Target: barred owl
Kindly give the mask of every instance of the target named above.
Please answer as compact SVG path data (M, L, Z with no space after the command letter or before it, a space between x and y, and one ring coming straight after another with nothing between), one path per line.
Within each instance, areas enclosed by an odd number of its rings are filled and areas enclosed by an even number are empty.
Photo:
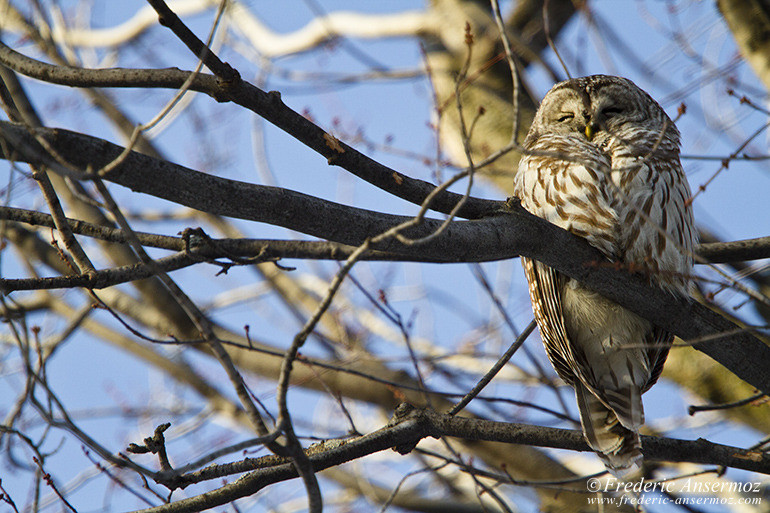
M612 76L596 75L564 81L554 86L542 101L524 143L525 150L515 180L515 193L526 210L583 238L612 261L644 269L654 283L674 293L687 294L691 269L694 226L688 199L691 194L679 160L679 132L662 108L646 93L629 80ZM642 458L638 430L645 420L641 396L658 380L674 336L544 264L525 258L523 262L534 312L548 356L559 376L575 389L584 437L613 473L624 474L639 466Z

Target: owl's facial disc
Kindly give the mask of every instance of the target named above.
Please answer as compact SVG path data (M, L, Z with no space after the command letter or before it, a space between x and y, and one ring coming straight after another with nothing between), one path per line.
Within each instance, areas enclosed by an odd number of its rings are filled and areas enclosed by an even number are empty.
M584 133L589 120L589 113L584 101L574 90L568 89L561 89L553 92L547 107L543 109L545 118L544 120L552 129L559 133Z

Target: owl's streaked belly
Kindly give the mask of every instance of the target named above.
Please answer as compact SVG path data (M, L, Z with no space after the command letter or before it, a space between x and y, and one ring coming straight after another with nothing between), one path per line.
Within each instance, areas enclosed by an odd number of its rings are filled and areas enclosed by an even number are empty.
M650 322L583 286L575 280L565 279L561 292L563 315L566 331L573 346L579 349L590 364L590 371L594 376L596 384L604 388L615 389L633 384L637 386L647 380L650 370L645 344L649 335L653 328Z

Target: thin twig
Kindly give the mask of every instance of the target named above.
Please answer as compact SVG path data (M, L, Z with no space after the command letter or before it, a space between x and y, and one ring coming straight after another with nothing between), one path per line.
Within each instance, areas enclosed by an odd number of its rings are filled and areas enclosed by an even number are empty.
M762 398L768 395L764 393L758 393L744 399L728 403L705 405L690 405L688 408L688 414L691 416L698 412L721 410L731 409L751 404L758 401Z
M95 273L94 267L87 255L73 234L57 196L53 186L45 170L40 169L36 166L31 166L33 170L33 176L38 183L50 210L52 218L57 229L61 235L66 248L67 248L72 256L77 267L76 271L86 275L91 276Z
M464 409L489 383L522 345L536 327L536 323L533 319L507 350L490 369L464 397L447 412L448 415L455 415Z
M500 10L498 0L491 0L494 15L503 44L511 74L512 88L512 100L514 116L513 117L513 127L510 141L518 147L518 135L521 123L520 100L520 80L518 70L517 62L512 51L510 40ZM544 18L544 26L547 22L547 18Z
M549 14L549 0L544 0L542 11L543 17L543 26L544 32L548 45L556 56L569 79L573 78L572 77L567 66L566 65L553 41L550 31Z

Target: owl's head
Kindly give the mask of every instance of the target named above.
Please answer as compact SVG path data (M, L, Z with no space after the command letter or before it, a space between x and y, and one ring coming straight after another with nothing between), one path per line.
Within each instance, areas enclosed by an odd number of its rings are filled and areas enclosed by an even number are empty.
M655 100L629 80L621 77L602 75L592 75L568 80L558 83L546 94L537 111L525 143L532 142L543 134L580 135L602 148L612 140L640 143L639 135L645 134L644 139L663 139L666 147L678 146L679 133L671 120Z

